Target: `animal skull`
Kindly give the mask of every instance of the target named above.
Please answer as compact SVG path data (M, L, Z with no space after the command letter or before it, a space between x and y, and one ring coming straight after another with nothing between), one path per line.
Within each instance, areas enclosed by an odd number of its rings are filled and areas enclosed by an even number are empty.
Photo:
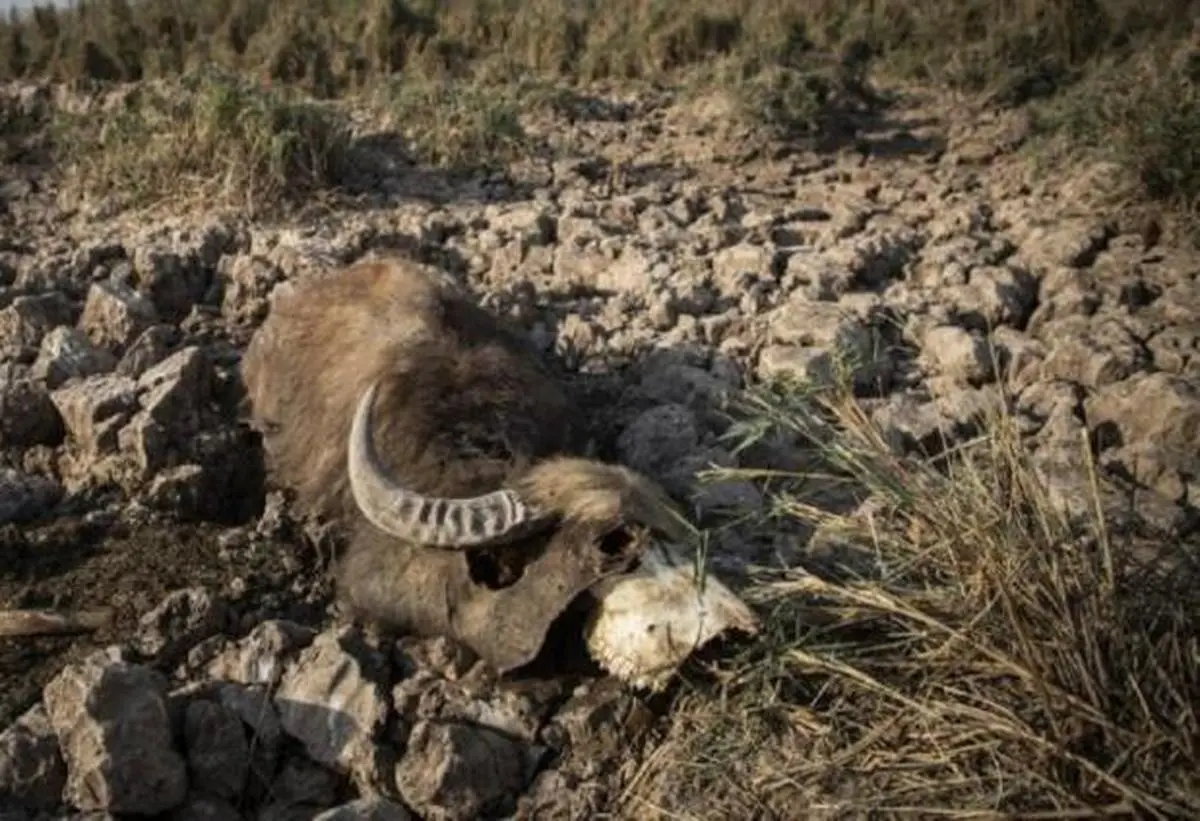
M659 486L628 468L583 456L582 431L568 391L519 333L480 307L440 271L404 258L365 259L339 272L297 280L273 292L270 313L245 349L241 368L254 427L261 432L272 477L294 490L299 508L344 520L349 538L337 570L338 600L347 616L411 634L444 635L464 643L501 674L525 666L541 652L551 625L574 603L592 605L583 638L591 655L610 673L636 686L660 688L692 651L726 630L758 631L751 611L715 578L701 578L694 556L695 537Z
M646 511L648 520L629 523L650 534L633 568L604 578L588 589L597 602L584 627L589 655L609 673L631 685L656 691L661 690L688 657L715 637L733 628L754 635L759 627L751 610L714 576L701 577L695 555L687 556L687 529L669 511ZM348 471L354 498L365 518L385 533L431 548L463 550L500 544L553 524L554 517L522 496L517 490L505 488L473 498L448 499L416 493L389 476L380 463L373 445L371 415L378 385L373 383L364 391L357 405L347 447Z
M589 653L605 670L627 683L654 691L661 690L688 657L715 637L733 628L754 636L758 631L758 622L751 610L714 576L699 577L697 563L675 545L655 543L644 552L636 569L597 583L591 590L598 603L589 617L585 632Z

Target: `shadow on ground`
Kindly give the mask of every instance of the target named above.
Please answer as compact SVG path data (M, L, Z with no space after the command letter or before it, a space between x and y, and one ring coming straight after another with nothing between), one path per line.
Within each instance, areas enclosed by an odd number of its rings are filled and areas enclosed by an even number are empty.
M899 93L882 93L870 87L860 87L837 94L817 118L819 129L810 146L818 153L829 154L852 150L862 155L880 159L896 159L939 155L946 149L947 141L941 130L942 124L935 118L906 116L902 113L917 102Z

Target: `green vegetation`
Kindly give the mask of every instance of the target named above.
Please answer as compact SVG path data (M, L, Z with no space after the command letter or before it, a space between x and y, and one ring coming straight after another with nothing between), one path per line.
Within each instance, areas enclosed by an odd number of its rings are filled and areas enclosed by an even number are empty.
M1011 418L999 411L977 439L936 461L898 457L847 388L808 393L771 386L742 398L733 435L744 442L781 434L811 448L812 469L801 475L722 469L712 479L756 479L770 487L772 521L793 520L815 529L810 560L820 576L798 568L760 573L747 592L764 613L765 640L748 645L739 658L721 657L702 682L684 688L671 709L669 728L622 799L631 816L645 819L793 818L799 806L815 816L837 818L1193 818L1200 814L1200 665L1200 570L1178 544L1138 545L1100 522L1067 522L1051 504ZM830 512L827 497L838 487L868 504L847 512Z
M381 84L375 96L375 108L380 111L384 124L405 135L413 151L424 161L439 167L463 168L498 165L521 156L530 145L519 118L520 89L496 88L470 82L449 80L418 81L390 78Z
M445 164L478 150L500 161L524 145L514 113L520 102L493 89L533 78L562 85L600 80L716 83L733 92L745 113L774 134L813 133L824 107L871 63L879 74L989 94L1006 105L1038 101L1038 124L1045 133L1067 135L1075 145L1110 156L1142 184L1145 196L1190 211L1200 196L1200 171L1193 146L1200 128L1189 0L1146 3L1135 0L804 0L324 0L80 0L72 10L39 9L0 25L0 79L45 78L68 82L167 79L213 69L250 78L259 86L287 87L327 100L385 87L395 90L393 109L427 115L434 124L413 139L426 160ZM258 106L264 101L240 87L227 93ZM277 139L288 144L294 129L287 125Z
M68 176L91 196L115 198L118 204L137 206L168 199L172 205L230 204L255 212L316 194L337 183L344 168L350 128L342 115L327 105L297 101L233 77L203 75L186 79L179 87L148 83L132 90L103 118L91 113L60 112L54 121L55 143Z

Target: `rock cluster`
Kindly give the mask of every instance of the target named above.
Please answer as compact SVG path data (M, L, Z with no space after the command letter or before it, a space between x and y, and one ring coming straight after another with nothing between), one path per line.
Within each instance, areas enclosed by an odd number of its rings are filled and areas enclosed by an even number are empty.
M513 812L519 799L536 800L548 788L535 781L543 761L567 753L611 758L620 754L618 734L595 732L628 696L604 681L571 691L564 683L538 682L523 687L497 683L488 667L442 639L406 640L381 651L350 627L319 631L284 619L261 622L238 641L224 637L212 616L221 610L202 590L187 590L144 620L133 644L157 654L113 647L69 664L44 687L43 698L0 735L0 790L28 812L49 811L65 804L85 813L191 818L238 819L250 808L261 819L322 818L467 819ZM159 629L167 610L179 610L182 602L192 609L169 635ZM159 670L183 646L191 646L171 676Z

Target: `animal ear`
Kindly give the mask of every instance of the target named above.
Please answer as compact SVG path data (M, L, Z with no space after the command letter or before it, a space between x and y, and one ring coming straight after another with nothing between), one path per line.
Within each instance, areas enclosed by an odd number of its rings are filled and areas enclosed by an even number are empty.
M348 475L354 500L366 519L385 533L425 546L460 550L508 542L548 526L553 517L526 501L517 491L507 488L471 498L448 498L423 495L405 487L388 476L374 449L372 414L378 383L372 383L360 397L347 443Z

